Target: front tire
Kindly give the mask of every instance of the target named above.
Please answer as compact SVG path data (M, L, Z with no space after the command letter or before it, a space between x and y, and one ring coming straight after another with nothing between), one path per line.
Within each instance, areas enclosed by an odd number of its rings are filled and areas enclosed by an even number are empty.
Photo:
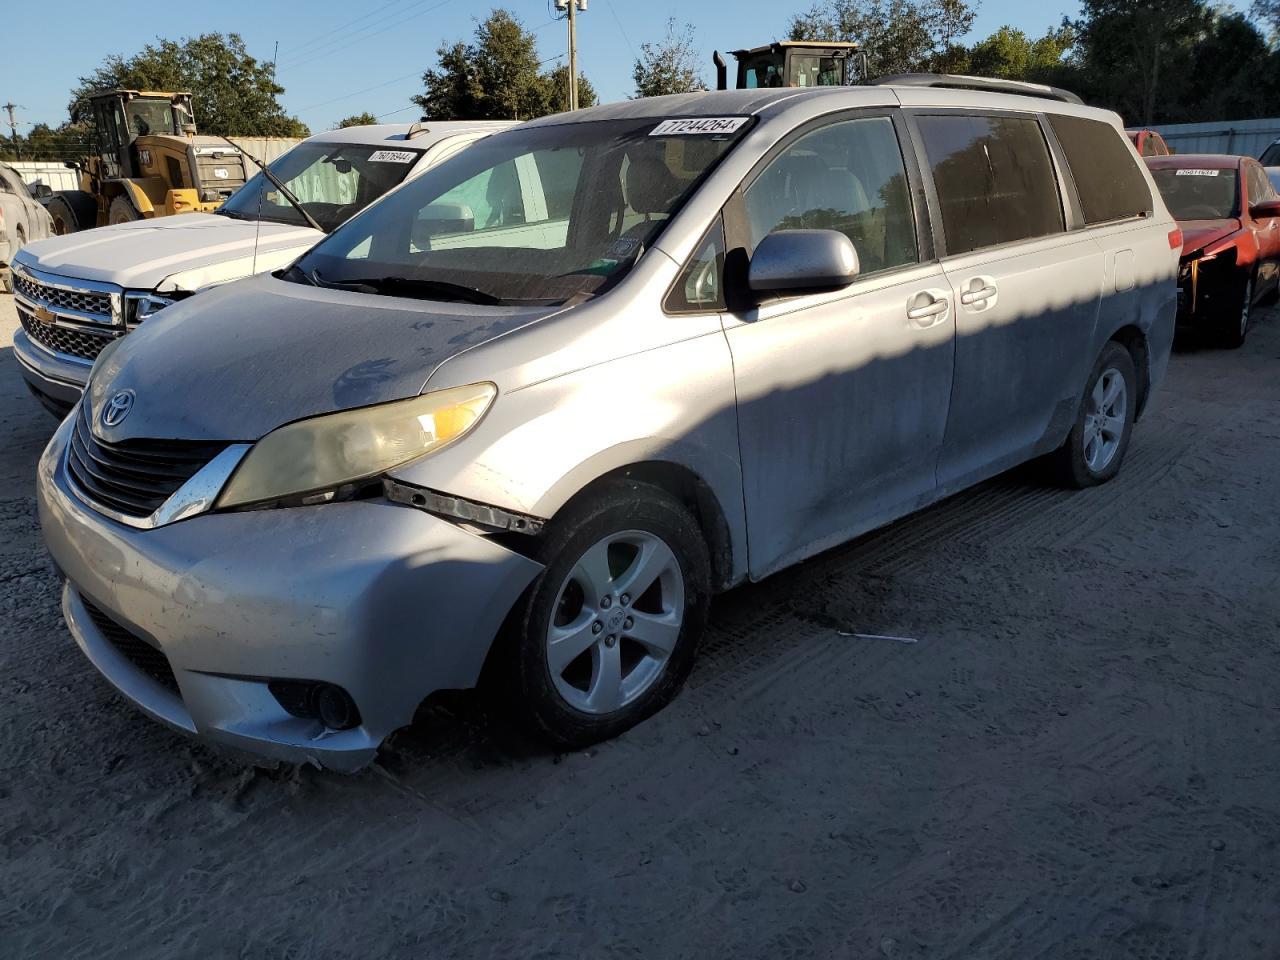
M621 479L609 483L554 518L546 527L537 556L546 566L513 612L497 651L497 667L516 717L557 747L577 748L616 736L655 713L675 696L689 674L706 619L710 596L710 567L707 547L697 523L681 503L657 487Z
M112 200L109 210L108 224L113 225L132 222L141 218L131 202L126 196L121 195Z
M1254 278L1251 274L1245 281L1241 297L1236 309L1227 311L1221 321L1221 345L1228 349L1238 349L1244 344L1251 322L1254 291Z
M1118 473L1129 444L1138 401L1136 373L1131 355L1124 347L1114 341L1107 344L1092 370L1083 395L1075 423L1066 441L1048 460L1054 475L1063 485L1081 489L1101 484L1111 479Z

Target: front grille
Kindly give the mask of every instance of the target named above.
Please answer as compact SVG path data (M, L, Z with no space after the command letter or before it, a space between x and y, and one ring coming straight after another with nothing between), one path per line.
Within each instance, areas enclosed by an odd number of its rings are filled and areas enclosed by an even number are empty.
M94 438L89 420L89 405L86 400L77 419L68 453L67 464L71 479L90 500L127 516L141 518L149 516L196 473L226 447L226 443L191 441L142 439L108 443Z
M86 328L73 327L44 323L35 319L19 306L18 311L23 329L32 340L54 352L93 361L107 345L119 334L115 332L91 332Z
M83 313L101 315L104 323L110 323L112 315L110 294L77 290L69 290L39 282L15 272L13 278L15 292L32 300L43 303L51 307L78 311Z
M81 600L91 620L107 641L139 670L168 690L180 696L180 690L170 663L162 651L116 622L81 595Z

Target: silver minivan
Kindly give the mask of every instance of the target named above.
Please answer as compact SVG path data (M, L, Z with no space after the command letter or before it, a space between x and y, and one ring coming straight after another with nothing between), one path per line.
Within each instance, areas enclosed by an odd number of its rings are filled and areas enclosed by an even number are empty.
M719 92L632 101L541 119L495 135L433 169L349 221L286 269L209 291L110 346L99 359L84 400L57 431L39 465L39 508L47 545L66 579L63 610L73 636L96 667L145 712L185 732L265 756L356 768L435 691L490 684L523 721L558 745L580 745L623 732L671 700L689 672L712 593L771 573L1032 458L1044 457L1064 483L1083 488L1111 479L1168 360L1173 334L1180 235L1115 117L1050 88L907 76L885 86Z

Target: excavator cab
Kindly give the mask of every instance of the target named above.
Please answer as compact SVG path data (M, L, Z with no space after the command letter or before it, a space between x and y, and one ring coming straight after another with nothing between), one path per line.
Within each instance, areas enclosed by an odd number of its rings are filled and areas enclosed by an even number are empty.
M776 87L804 88L818 86L836 86L864 82L868 79L866 54L861 51L857 43L841 42L781 41L754 48L730 52L737 62L736 89L750 89ZM717 72L717 89L727 89L727 64L717 51L713 57Z
M164 93L123 90L109 90L94 94L89 100L94 122L94 141L104 178L139 177L141 166L137 141L139 137L158 135L180 136L191 119L191 93Z

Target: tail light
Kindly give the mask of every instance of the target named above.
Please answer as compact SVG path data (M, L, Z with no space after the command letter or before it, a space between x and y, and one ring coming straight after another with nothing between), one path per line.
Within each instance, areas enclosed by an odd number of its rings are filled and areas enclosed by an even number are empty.
M1170 249L1178 250L1183 246L1184 238L1182 228L1178 227L1169 232L1168 239Z

